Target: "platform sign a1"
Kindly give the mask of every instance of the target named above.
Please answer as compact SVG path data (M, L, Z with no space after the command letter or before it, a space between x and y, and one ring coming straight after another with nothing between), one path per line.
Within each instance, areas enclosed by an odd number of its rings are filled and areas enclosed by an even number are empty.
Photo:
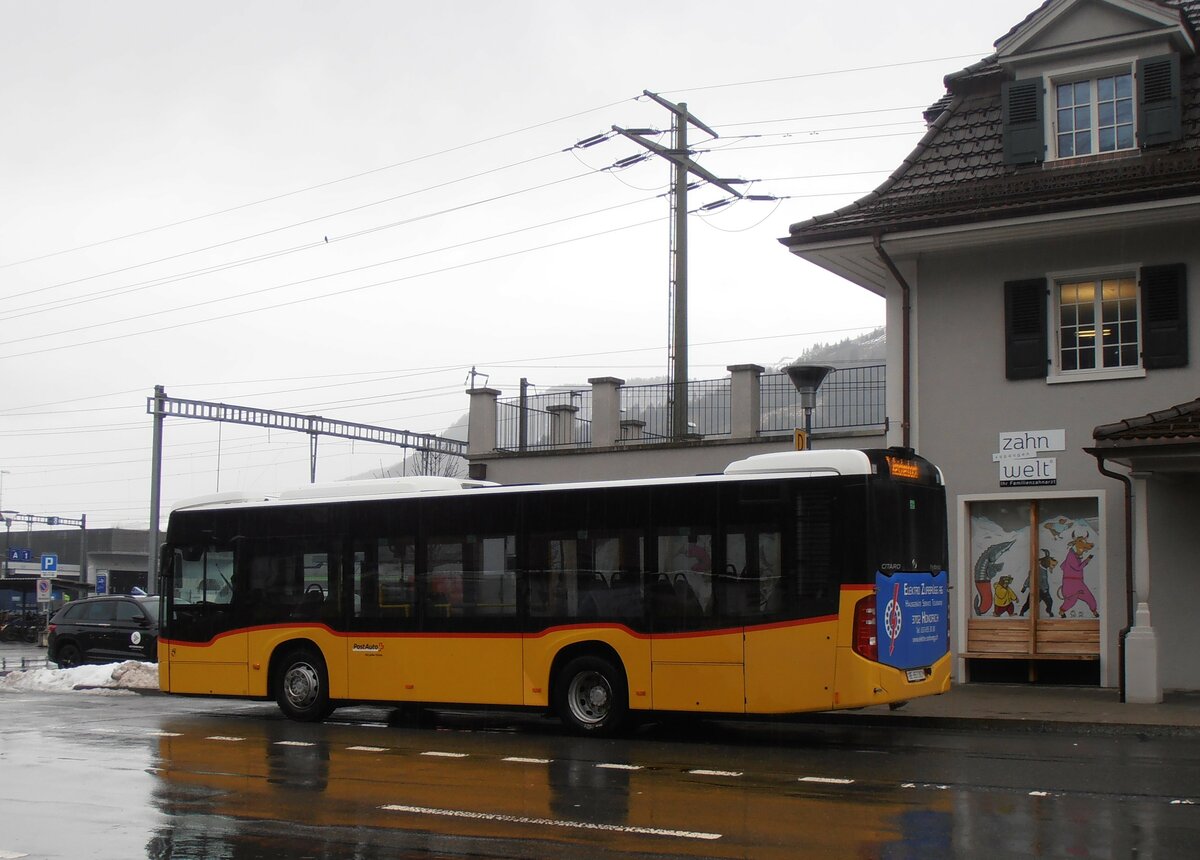
M52 581L48 578L40 577L37 582L37 603L47 603L51 602L52 596Z

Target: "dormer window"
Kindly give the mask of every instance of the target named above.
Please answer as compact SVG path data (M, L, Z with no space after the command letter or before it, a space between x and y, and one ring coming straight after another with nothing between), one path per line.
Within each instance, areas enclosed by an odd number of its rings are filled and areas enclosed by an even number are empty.
M1129 149L1135 147L1133 76L1130 71L1093 78L1056 83L1054 87L1056 129L1055 136L1057 157L1064 158Z
M1169 54L1108 66L1099 72L1071 71L1047 72L1045 77L1034 77L1005 82L1002 88L1003 157L1006 164L1019 165L1153 147L1182 139L1179 55Z

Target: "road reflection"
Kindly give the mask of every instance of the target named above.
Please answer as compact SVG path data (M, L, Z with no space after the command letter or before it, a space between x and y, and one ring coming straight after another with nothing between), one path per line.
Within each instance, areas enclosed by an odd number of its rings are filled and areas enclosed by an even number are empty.
M949 804L944 794L899 804L850 786L816 786L774 773L747 774L622 760L627 744L450 732L298 725L284 721L187 718L166 722L158 740L153 803L169 822L155 832L146 849L150 858L251 858L280 856L285 843L303 849L288 856L329 858L413 855L448 851L486 856L539 856L571 849L573 856L650 852L663 856L786 858L840 856L944 856L951 847ZM655 743L632 746L653 755Z

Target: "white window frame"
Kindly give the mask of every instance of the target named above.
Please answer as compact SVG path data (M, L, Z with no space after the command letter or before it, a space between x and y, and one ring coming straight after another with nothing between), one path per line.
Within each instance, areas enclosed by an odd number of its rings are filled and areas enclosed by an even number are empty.
M1051 384L1089 381L1143 378L1147 375L1142 363L1143 326L1140 277L1141 263L1132 263L1094 268L1046 273L1049 290L1047 318L1049 348L1052 354L1046 381ZM1060 284L1083 281L1099 281L1113 278L1131 278L1134 282L1137 319L1137 364L1132 366L1106 368L1100 365L1102 358L1102 344L1096 343L1098 366L1093 368L1064 370L1062 366L1062 331L1060 307Z
M1045 119L1046 160L1050 162L1105 157L1120 153L1127 154L1139 152L1137 78L1138 55L1109 56L1097 62L1047 68L1043 70L1044 92L1043 115ZM1096 101L1098 88L1096 84L1098 79L1124 73L1130 74L1132 82L1132 119L1133 131L1132 146L1105 152L1099 152L1098 120L1099 116ZM1064 84L1081 82L1085 80L1090 81L1092 146L1090 152L1083 154L1059 155L1058 149L1057 86Z

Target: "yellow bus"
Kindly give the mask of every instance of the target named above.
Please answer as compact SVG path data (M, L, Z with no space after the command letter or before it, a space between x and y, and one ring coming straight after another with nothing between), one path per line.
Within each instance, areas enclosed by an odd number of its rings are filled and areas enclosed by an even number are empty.
M432 477L320 484L272 495L223 494L172 510L161 559L160 686L171 693L274 699L290 719L315 722L345 703L551 709L580 734L614 734L633 716L657 712L775 715L885 704L948 691L950 684L946 504L941 472L909 449L790 451L758 455L731 464L720 474L694 477L517 486Z

